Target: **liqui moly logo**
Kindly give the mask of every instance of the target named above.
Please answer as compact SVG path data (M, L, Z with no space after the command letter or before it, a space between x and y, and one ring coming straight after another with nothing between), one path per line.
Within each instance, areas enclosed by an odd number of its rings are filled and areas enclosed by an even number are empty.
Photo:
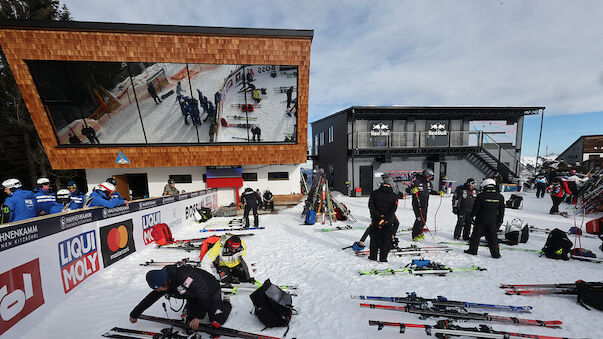
M67 293L100 269L95 232L94 230L76 236L61 242L58 245L61 275L65 293Z
M154 225L161 223L161 213L162 212L158 211L153 213L142 216L143 238L145 245L147 245L155 241L152 236L152 230Z
M44 299L38 257L34 260L5 272L0 275L0 336L22 319L39 307L44 304Z

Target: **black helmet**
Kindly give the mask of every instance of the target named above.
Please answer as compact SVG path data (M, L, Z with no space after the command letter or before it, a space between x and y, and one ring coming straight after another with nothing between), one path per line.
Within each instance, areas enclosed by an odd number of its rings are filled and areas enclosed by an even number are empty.
M422 173L423 177L427 178L429 177L433 178L434 177L434 173L433 170L429 169L424 169Z
M175 184L175 180L173 179L169 179L168 182L168 184Z

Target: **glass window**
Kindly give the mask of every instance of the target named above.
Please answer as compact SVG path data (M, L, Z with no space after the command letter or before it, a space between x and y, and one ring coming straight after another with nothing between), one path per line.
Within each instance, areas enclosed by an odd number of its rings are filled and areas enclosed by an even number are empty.
M192 175L188 174L184 175L169 175L169 179L173 179L175 182L176 183L192 183Z
M324 132L320 132L320 146L323 146L324 144Z
M331 126L329 128L329 134L328 138L329 136L328 142L331 143L333 142L334 138L334 128L335 127Z
M257 173L247 173L243 172L242 175L243 181L258 181L258 177Z
M268 180L288 180L289 178L288 172L268 172Z

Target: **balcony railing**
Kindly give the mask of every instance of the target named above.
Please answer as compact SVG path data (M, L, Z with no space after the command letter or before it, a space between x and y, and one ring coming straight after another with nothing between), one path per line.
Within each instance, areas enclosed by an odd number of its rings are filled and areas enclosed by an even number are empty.
M463 147L472 147L481 146L483 141L482 132L478 131L445 131L446 134L436 135L432 132L424 131L419 132L391 132L385 136L372 135L372 132L355 132L349 135L349 149L373 149L396 148L404 148Z

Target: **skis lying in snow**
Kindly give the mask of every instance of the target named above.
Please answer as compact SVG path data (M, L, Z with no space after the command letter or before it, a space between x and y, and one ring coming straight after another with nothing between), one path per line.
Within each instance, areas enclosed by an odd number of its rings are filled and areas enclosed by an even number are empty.
M558 283L556 284L500 284L500 288L507 289L515 289L519 288L524 289L529 289L552 288L576 288L576 283ZM594 282L590 282L590 284L603 284L603 283Z
M553 230L545 228L540 228L533 226L530 225L529 228L530 232L540 232L548 234L549 233ZM598 239L598 237L594 235L591 235L585 234L584 233L578 236L582 237L596 239ZM571 233L569 233L571 232L566 232L566 234L571 235L575 235Z
M184 339L189 338L187 335L179 334L179 332L175 331L171 328L167 328L160 331L162 332L155 332L139 330L123 328L119 327L114 327L108 332L102 335L103 337L112 338L120 338L118 339L127 338L137 338L139 337L127 336L119 334L120 333L139 335L146 336L154 338L163 338Z
M198 331L207 333L213 336L224 336L237 338L250 339L278 339L280 338L265 335L242 331L230 328L224 327L215 328L214 326L207 324L199 324ZM151 316L143 314L138 319L146 320L177 327L188 330L192 330L189 325L181 321L166 318Z
M502 316L491 315L487 313L476 313L454 310L439 310L432 308L406 307L402 306L367 304L361 303L360 306L375 309L381 309L419 314L422 318L433 317L444 317L454 319L473 320L497 322L522 325L537 326L553 328L559 328L562 322L557 320L552 321L548 321Z
M407 293L407 297L389 297L375 296L353 295L352 294L351 299L388 301L410 305L419 305L423 308L430 305L436 307L450 307L473 308L495 309L498 310L518 312L531 312L533 306L514 306L510 305L488 304L449 300L441 296L434 298L427 298L417 297L413 291L412 293Z
M570 254L570 259L578 260L582 261L586 261L594 263L603 263L603 259L597 259L597 258L574 255Z
M511 295L543 295L558 294L573 295L577 294L577 290L573 289L540 289L542 290L537 289L523 290L511 289L513 290L506 290L504 294Z
M225 116L227 117L238 120L256 120L259 118L255 117L248 117L240 115L229 115Z
M541 253L541 250L531 249L522 248L514 247L500 246L498 247L502 250L509 250L520 251L537 253ZM440 244L452 245L461 246L468 246L469 244L467 241L466 243L460 242L440 242ZM482 247L487 247L487 244L481 244L480 242L479 246Z
M347 225L345 226L339 226L332 228L326 228L314 229L314 231L319 232L329 232L334 231L353 230L363 230L367 228L365 227L352 227L351 225Z
M182 241L175 243L164 245L157 245L157 248L181 249L186 251L199 250L201 247L201 243L206 239L210 237L204 237L202 238L196 238L189 241ZM251 236L256 235L253 233L246 233L242 234L236 234L237 236L242 237L247 236ZM217 234L212 236L218 236Z
M546 295L557 294L574 295L578 294L576 283L561 283L559 284L529 284L517 285L501 284L500 287L506 289L505 294L510 295ZM603 289L603 282L586 282L589 286Z
M235 284L231 283L221 283L222 292L236 294L240 291L250 291L252 292L261 287L263 283L257 281L253 283L239 283ZM275 284L275 285L286 291L293 296L297 296L297 292L298 288L296 285L279 285Z
M406 273L414 275L424 275L431 274L443 276L449 273L457 272L476 271L485 271L486 269L474 265L469 268L457 268L453 269L449 268L427 269L411 269L406 267L399 269L393 269L389 268L383 269L372 269L368 271L359 271L359 275L395 275L403 273Z
M249 228L241 227L227 227L229 228L213 229L201 229L200 232L214 232L229 231L248 230L261 230L266 228L264 227L247 227Z
M448 336L464 336L478 338L511 339L529 338L534 339L569 339L569 338L553 336L517 333L501 331L497 331L486 325L479 325L479 327L464 327L453 325L450 321L442 320L438 321L436 325L432 326L432 325L404 323L369 320L369 326L378 326L378 330L382 330L385 326L398 327L400 333L404 333L407 328L413 328L424 329L428 336L434 335L439 338L448 338Z
M188 258L185 258L179 261L155 261L152 259L138 265L143 266L158 266L175 265L183 265L185 264L193 266L198 266L200 265L200 261L195 261Z
M443 246L421 247L416 245L412 244L408 247L400 248L399 247L391 249L389 253L393 255L401 256L406 255L419 255L423 254L427 252L447 252L453 250ZM359 256L368 256L370 252L369 250L361 250L354 253Z

